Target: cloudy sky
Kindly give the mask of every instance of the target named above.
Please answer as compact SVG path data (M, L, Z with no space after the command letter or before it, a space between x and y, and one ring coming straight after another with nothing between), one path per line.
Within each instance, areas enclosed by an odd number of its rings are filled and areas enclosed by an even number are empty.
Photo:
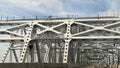
M5 17L13 18L14 17L23 18L21 17L25 16L29 18L37 16L41 17L53 15L51 16L60 16L75 15L79 15L80 17L89 16L97 16L99 13L101 16L108 15L112 16L115 15L120 15L120 0L0 0L0 16ZM0 48L0 53L4 52L6 48L6 46L0 46L1 50ZM0 54L0 58L1 58L1 54Z
M97 14L106 15L114 15L119 13L120 9L119 5L120 1L120 0L0 0L0 16L7 17L22 17L24 16L29 17L33 17L37 16L42 17L51 15L54 16L61 16L74 15L78 15L82 17L87 16L97 16Z

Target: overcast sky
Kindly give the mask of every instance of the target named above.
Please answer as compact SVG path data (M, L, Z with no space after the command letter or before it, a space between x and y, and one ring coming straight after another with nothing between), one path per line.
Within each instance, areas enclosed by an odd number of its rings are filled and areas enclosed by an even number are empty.
M59 16L74 15L78 15L82 17L85 16L96 16L97 14L106 15L111 15L118 14L120 10L120 5L119 7L120 1L120 0L0 0L0 16L7 17L24 17L22 16L31 17L38 16L40 17L52 15L53 16Z
M30 18L33 17L37 16L42 17L51 15L54 16L59 16L74 15L78 15L82 17L87 16L97 16L97 14L104 15L118 15L116 14L120 15L119 12L120 14L120 0L0 0L0 16L5 17L9 17L11 18L15 17L22 18L23 16L30 17ZM6 46L0 45L0 57L1 59L1 54L2 52L2 55L5 50Z

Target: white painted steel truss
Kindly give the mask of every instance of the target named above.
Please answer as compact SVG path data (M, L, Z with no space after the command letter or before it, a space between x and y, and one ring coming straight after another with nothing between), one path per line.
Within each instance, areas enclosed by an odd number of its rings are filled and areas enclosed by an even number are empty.
M102 57L101 53L103 52L103 54L111 55L109 51L108 53L106 50L103 49L112 50L116 49L116 51L114 54L115 56L117 51L118 52L119 52L118 50L120 43L120 18L106 18L87 18L65 19L58 19L44 20L46 19L38 20L22 20L16 21L18 20L10 21L1 21L0 24L0 41L3 42L8 42L10 43L1 61L3 63L8 62L7 58L9 58L8 54L11 53L13 53L14 54L10 56L13 57L14 55L14 59L10 61L13 62L21 63L26 62L30 62L53 63L65 63L70 62L74 63L81 62L77 60L83 60L79 57L83 55L82 54L78 52L82 52L86 50L84 49L91 50L88 52L84 53L84 56L86 56L90 63L90 58L93 59L94 59L93 55L90 53L89 53L90 51L95 52L94 53L98 51L100 52L95 54L98 56L98 53L100 58L100 56ZM118 47L114 47L114 43L116 45L118 45ZM76 49L80 48L80 51ZM120 53L118 53L116 54L118 55ZM4 35L4 37L1 36ZM89 54L90 54L92 55L90 56ZM118 61L117 59L116 63ZM72 57L73 55L73 59Z

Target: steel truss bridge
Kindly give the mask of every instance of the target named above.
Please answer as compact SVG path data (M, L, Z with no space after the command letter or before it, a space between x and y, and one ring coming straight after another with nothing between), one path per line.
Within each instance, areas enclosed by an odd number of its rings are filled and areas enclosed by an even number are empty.
M120 60L120 18L118 17L92 17L88 18L62 18L44 19L40 19L34 20L36 19L28 20L14 20L0 21L0 42L5 42L9 43L9 44L1 60L2 63L49 63L71 63L90 64L119 64Z

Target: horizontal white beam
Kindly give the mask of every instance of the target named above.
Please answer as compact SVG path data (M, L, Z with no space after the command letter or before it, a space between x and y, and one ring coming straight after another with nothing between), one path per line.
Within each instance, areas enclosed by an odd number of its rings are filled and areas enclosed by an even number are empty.
M5 41L3 42L15 41L24 41L24 39L22 38L0 38L0 42Z
M120 36L94 36L86 37L88 36L84 36L80 37L71 37L71 39L120 39Z
M75 19L75 21L120 21L120 18L95 18L91 19L89 18L87 19Z
M37 20L23 20L25 19L21 20L18 20L14 21L16 20L12 21L0 21L1 24L5 24L16 23L21 23L34 22L54 22L52 23L57 22L64 22L69 20L80 21L115 21L113 20L118 21L120 21L120 18L113 18L115 17L111 18L106 18L108 17L104 18L102 18L98 17L100 18L97 17L95 18L71 18L65 19L67 18L57 19L53 19L49 20L45 19Z

